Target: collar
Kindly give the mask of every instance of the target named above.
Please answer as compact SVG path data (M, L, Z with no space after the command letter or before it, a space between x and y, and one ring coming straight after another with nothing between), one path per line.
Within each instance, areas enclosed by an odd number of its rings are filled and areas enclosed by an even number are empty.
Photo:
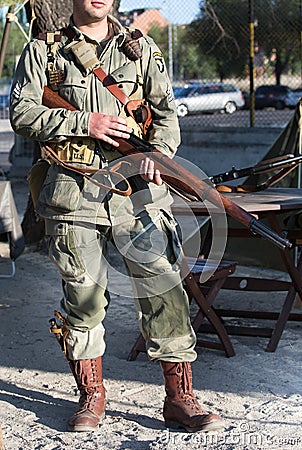
M112 38L114 38L118 39L119 47L123 43L126 37L127 32L126 28L121 25L121 24L114 16L108 15L108 19L109 27L111 28L112 32ZM74 23L73 18L71 15L69 22L70 27L71 27L75 34L75 35L73 39L78 40L86 39L94 43L99 44L99 41L96 40L92 38L78 29Z

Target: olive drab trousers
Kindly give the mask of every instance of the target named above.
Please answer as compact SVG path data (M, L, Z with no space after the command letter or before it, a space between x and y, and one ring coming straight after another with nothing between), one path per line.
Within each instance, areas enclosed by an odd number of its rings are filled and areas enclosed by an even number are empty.
M170 362L192 361L196 359L195 345L196 338L190 322L188 298L183 288L179 267L180 247L173 218L165 211L159 210L153 214L144 212L126 224L122 222L113 227L55 220L46 220L46 234L50 235L49 248L49 256L58 268L62 277L64 294L61 304L61 311L67 321L69 332L66 340L68 355L71 360L88 359L103 355L105 350L105 331L102 323L110 300L110 294L107 289L108 267L107 255L108 249L108 241L112 239L116 247L122 255L133 290L141 331L145 339L148 357L153 361L162 360Z

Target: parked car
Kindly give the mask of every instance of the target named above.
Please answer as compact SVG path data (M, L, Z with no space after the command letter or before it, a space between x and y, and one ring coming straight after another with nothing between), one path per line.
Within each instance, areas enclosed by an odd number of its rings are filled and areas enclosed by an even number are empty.
M258 87L255 91L255 109L261 109L271 107L276 109L281 110L287 107L290 108L294 108L296 104L294 99L292 95L292 91L289 86L283 85L263 85Z
M250 108L250 96L249 92L245 91L242 91L243 96L244 100L244 107L243 105L242 109L246 110Z
M293 101L295 105L295 107L301 98L302 100L302 88L296 88L298 89L293 89L292 91L292 95Z
M185 85L187 86L173 86L173 90L174 96L175 98L179 96L179 94L180 94L189 86Z
M188 85L180 89L178 88L174 90L175 101L177 108L177 113L178 117L183 117L189 114L216 112L217 111L223 111L228 114L232 114L237 110L243 107L244 103L243 93L238 88L231 84L215 83L209 83L205 84L198 84Z

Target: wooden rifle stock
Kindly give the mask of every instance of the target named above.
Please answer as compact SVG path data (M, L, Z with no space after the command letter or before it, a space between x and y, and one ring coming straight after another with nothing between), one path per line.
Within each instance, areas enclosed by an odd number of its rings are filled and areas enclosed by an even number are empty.
M227 214L235 219L249 229L253 234L257 234L270 241L281 249L290 248L292 244L285 237L280 235L272 230L235 203L220 193L209 184L188 171L179 164L158 150L151 144L136 136L132 133L129 139L115 138L119 143L118 151L123 155L129 157L129 161L139 167L141 159L147 156L154 161L155 168L160 170L163 181L177 190L185 193L197 200L210 202L219 208L223 206ZM43 97L43 105L52 108L62 108L75 111L78 109L47 87L45 87Z
M66 100L53 91L53 90L46 86L44 88L42 100L43 105L47 107L52 109L55 108L62 108L73 111L77 111L78 109L76 108Z

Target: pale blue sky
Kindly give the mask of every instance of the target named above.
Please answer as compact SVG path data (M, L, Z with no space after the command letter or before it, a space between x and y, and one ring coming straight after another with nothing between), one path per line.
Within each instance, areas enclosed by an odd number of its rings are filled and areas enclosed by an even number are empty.
M148 7L161 8L162 15L169 20L174 24L183 24L191 22L196 16L199 12L200 8L199 9L200 0L121 0L120 6L120 10L129 10L143 8Z

